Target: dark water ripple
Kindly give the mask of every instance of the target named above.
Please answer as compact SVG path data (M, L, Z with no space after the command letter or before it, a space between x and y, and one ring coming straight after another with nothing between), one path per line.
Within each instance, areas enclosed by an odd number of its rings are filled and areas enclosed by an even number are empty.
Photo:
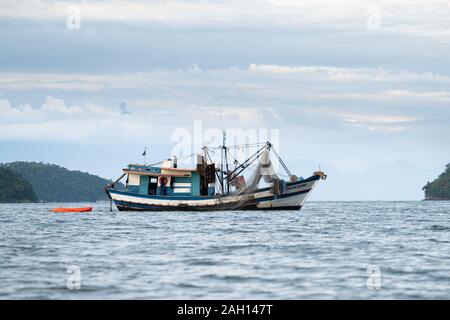
M299 212L215 212L193 213L187 212L169 213L109 212L109 203L94 203L94 213L51 213L47 211L58 204L0 204L0 299L168 299L237 299L241 298L270 299L450 299L450 202L310 202ZM81 290L69 290L66 286L68 266L79 266L81 271ZM367 287L368 265L376 265L381 270L381 286L378 290Z

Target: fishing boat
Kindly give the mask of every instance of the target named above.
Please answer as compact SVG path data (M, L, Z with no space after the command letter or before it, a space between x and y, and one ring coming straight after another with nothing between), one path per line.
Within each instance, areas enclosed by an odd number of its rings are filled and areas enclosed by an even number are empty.
M309 177L305 179L296 176L291 173L270 142L252 145L257 151L241 163L235 159L233 169L228 162L231 157L230 150L234 148L240 148L245 146L225 146L225 137L223 145L215 148L207 147L202 147L202 153L197 155L197 163L195 168L178 168L176 157L162 161L156 164L148 165L130 164L123 170L123 174L113 183L105 188L107 194L119 211L179 211L240 210L299 210L314 188L321 179L326 179L326 174L320 170L315 172ZM269 155L274 154L286 172L287 180L281 179L275 170ZM211 154L218 151L222 154L219 166L213 160ZM126 177L125 190L120 190L116 187L117 183ZM253 172L247 183L244 173L250 167Z

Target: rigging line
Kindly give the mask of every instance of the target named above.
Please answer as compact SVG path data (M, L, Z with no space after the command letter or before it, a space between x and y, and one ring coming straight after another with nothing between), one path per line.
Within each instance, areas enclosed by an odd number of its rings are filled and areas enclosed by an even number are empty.
M209 151L215 155L213 156L219 156L215 151L210 149L205 149L208 151Z
M145 166L150 166L150 167L158 165L163 163L164 161L165 160L161 160L161 161L151 164Z
M286 172L289 176L290 177L292 177L292 174L291 173L281 158L278 154L273 146L272 145L272 150L279 161L285 170Z
M183 160L186 159L191 158L196 154L194 153L191 154L180 158L179 159L179 160ZM147 165L147 166L151 167L154 166L161 164L165 161L165 160L165 159L158 162Z
M240 163L238 167L233 170L233 172L231 173L233 173L239 169L239 168L244 167L244 168L253 162L252 158L254 158L257 153L259 153L259 151L256 153L254 154L245 160L244 162Z
M248 170L254 173L257 172L257 169L251 166L253 164L249 164L245 169L246 170Z
M240 164L240 162L236 159L238 158L235 158L230 152L229 155L234 161L234 163Z
M277 157L285 170L287 174L291 177L292 175L291 173L281 158L277 155ZM275 154L277 153L275 152L274 152Z
M252 171L254 174L257 170L250 167L252 164L253 163L249 163L245 169L248 170ZM236 159L238 158L236 158L229 153L229 155L233 160L237 161L237 163L239 166L243 164ZM235 178L231 178L230 181L231 181ZM231 176L231 170L230 172L230 178ZM235 169L237 168L236 166Z
M105 188L112 187L110 188L114 188L115 184L119 182L122 178L126 176L127 173L123 173L118 179L111 184L107 184Z
M244 170L249 169L253 171L255 171L252 169L248 167L253 164L260 156L261 152L265 149L271 147L271 144L269 144L265 143L264 146L259 149L252 155L248 158L232 171L230 172L230 176L236 175L233 177L235 177L242 173ZM205 149L211 151L217 156L216 152L213 151L208 148ZM233 178L229 180L231 181L235 178ZM237 174L235 173L238 172Z
M260 157L261 152L264 152L262 151L270 146L268 145L266 145L258 150L258 151L246 160L240 165L231 172L230 175L236 177L245 170L255 161ZM235 178L231 179L232 180Z
M196 153L193 153L189 155L182 158L180 159L182 160L194 157Z
M249 163L249 165L245 168L248 170L253 171L251 172L256 172L257 170L250 167L252 164L253 163ZM233 160L237 161L237 164L239 165L243 164L240 162L234 157L230 154L229 154L233 159Z
M244 146L248 146L263 145L267 144L267 142L256 142L252 143L247 143L232 145L236 147Z
M242 149L256 147L260 147L266 145L266 143L257 143L253 144L247 144L237 145L233 145L227 146L227 148L232 149Z
M247 148L254 147L260 147L265 145L268 143L253 143L255 144L250 144L234 145L226 146L227 149ZM219 146L215 147L206 147L206 148L211 150L214 149L219 150L223 148L223 146Z

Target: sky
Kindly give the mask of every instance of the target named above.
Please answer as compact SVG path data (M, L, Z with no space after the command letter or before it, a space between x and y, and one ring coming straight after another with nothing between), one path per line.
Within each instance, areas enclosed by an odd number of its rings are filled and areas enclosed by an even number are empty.
M0 0L0 163L21 160L53 163L110 178L119 177L121 169L129 163L143 162L142 151L147 148L147 162L157 162L181 150L181 157L196 152L203 144L218 145L222 128L228 131L230 144L245 136L259 141L272 140L292 173L306 177L319 167L328 173L329 178L313 194L313 200L417 200L423 198L422 185L436 177L450 160L450 19L450 0L402 1L306 1L282 0L214 1L200 0L182 1L106 0L72 1L29 0Z

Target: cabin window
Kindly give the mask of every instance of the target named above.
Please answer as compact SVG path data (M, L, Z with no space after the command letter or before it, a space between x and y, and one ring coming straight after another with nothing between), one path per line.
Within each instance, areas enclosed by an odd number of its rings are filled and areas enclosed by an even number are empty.
M128 185L131 186L139 186L140 184L140 175L134 174L129 174L128 177Z
M156 195L157 185L158 181L157 177L151 177L149 178L148 191L148 195Z

